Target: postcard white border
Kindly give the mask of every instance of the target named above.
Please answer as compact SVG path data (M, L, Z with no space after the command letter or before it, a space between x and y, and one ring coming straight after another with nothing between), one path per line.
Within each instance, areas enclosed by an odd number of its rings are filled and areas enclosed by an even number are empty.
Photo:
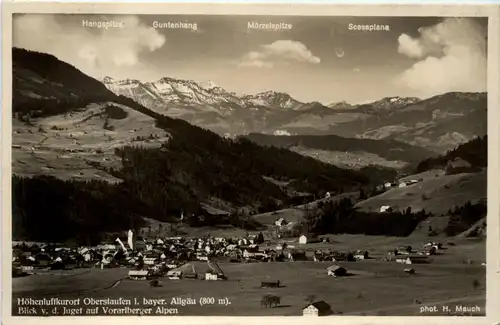
M290 325L303 323L312 319L291 316L259 317L225 317L213 316L193 317L189 316L173 317L139 317L135 316L113 317L11 317L11 309L11 273L12 268L11 231L11 149L12 136L11 109L12 91L11 87L12 65L12 13L130 14L182 14L275 15L328 16L417 16L452 17L489 17L488 44L488 218L487 257L487 317L417 317L347 316L314 318L315 324L385 324L420 324L424 322L428 324L496 324L500 322L500 265L499 189L495 180L499 178L499 140L500 78L499 74L500 68L499 44L500 36L500 5L448 5L428 4L424 5L376 4L268 4L186 3L90 3L4 2L2 10L3 72L2 135L1 139L2 157L2 199L1 203L3 220L2 251L2 315L4 324L38 324L101 324L106 321L121 324L170 324L261 324L267 322Z

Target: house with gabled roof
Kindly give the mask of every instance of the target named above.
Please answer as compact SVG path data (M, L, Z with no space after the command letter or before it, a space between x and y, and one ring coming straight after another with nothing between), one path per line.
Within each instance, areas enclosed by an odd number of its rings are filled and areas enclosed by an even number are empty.
M312 303L308 305L303 308L303 316L324 316L332 314L331 306L327 303L324 301L318 301Z

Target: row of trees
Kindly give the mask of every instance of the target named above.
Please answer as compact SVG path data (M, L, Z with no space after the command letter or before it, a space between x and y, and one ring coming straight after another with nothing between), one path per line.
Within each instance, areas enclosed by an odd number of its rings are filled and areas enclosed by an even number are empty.
M353 200L349 198L345 198L337 201L331 201L307 212L305 219L297 230L300 234L306 232L320 234L338 234L342 233L355 234L397 236L407 236L413 232L418 224L430 215L424 210L413 213L410 208L402 212L396 211L391 211L382 213L376 212L365 212L355 209Z
M474 203L467 201L464 205L455 207L449 210L448 214L450 217L449 221L445 229L445 233L449 236L454 236L459 234L467 230L480 220L486 217L487 213L487 200L481 200Z

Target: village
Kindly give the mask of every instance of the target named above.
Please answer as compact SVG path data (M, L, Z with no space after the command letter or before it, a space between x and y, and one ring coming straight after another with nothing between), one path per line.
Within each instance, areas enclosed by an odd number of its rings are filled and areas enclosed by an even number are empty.
M322 238L312 235L304 235L292 240L265 240L262 233L239 238L210 237L196 238L183 237L147 238L135 237L133 231L129 230L122 238L118 237L114 242L103 243L94 247L64 247L60 245L16 243L13 248L13 277L35 276L60 270L89 269L128 269L127 281L147 281L150 287L168 285L169 281L223 281L234 280L222 268L237 263L316 263L324 265L324 272L317 277L330 277L341 278L356 275L349 268L350 263L363 263L370 260L377 260L389 263L401 264L400 273L413 277L417 272L415 264L424 264L433 263L432 256L439 257L446 249L442 243L433 241L423 242L420 247L403 246L394 248L382 256L372 257L369 251L365 250L340 251L329 248L316 247L332 247L329 237ZM322 300L316 301L311 298L301 312L305 316L317 316L334 314L328 303ZM280 288L288 279L263 279L255 285L265 289ZM272 308L279 306L281 297L268 293L262 298L261 305ZM277 219L276 223L284 221Z

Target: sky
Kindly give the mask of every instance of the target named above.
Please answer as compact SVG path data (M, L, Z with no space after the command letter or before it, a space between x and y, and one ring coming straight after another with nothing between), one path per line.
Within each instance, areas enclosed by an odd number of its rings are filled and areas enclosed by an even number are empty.
M109 16L95 15L49 15L27 14L14 16L13 46L52 54L76 67L86 74L98 79L108 76L118 79L138 79L145 82L157 80L164 77L193 80L199 82L211 81L227 90L240 94L251 94L271 90L288 93L296 99L304 102L317 101L327 104L340 101L363 103L389 96L411 96L424 98L451 91L486 91L487 41L487 18L391 17L316 17L294 16L166 16L144 15L140 16L120 15ZM291 23L291 30L248 29L248 21L262 23ZM179 22L196 24L196 28L155 28L155 23ZM97 28L82 25L84 21L112 21L121 27ZM348 27L354 25L380 25L388 28L379 31L353 30Z

